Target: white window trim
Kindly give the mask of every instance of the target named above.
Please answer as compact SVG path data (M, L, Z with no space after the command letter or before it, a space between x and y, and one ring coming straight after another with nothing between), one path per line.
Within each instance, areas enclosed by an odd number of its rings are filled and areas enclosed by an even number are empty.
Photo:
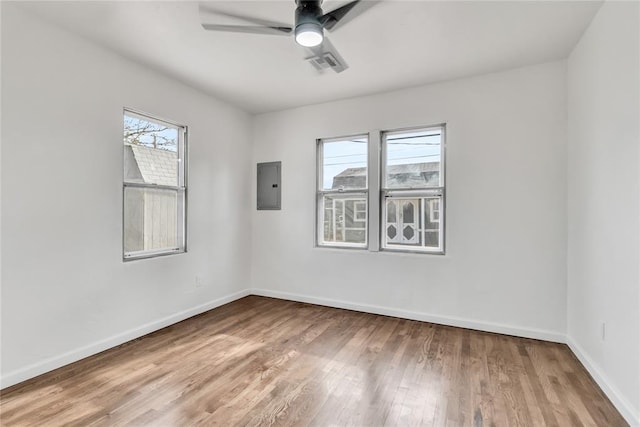
M183 253L187 253L187 214L188 196L187 191L188 169L188 127L173 121L164 119L153 115L125 107L123 110L123 119L125 115L153 122L162 123L178 128L178 186L172 186L142 183L137 183L127 182L123 177L122 206L122 247L123 261L130 261ZM183 193L183 203L178 203L177 225L177 240L182 244L177 248L165 248L157 250L147 250L126 252L125 247L125 193L127 188L143 188L172 190L178 193ZM124 163L121 169L124 170Z

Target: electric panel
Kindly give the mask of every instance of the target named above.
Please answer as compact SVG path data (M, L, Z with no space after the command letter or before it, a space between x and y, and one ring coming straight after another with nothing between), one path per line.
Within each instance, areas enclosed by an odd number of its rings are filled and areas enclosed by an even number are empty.
M281 210L281 161L276 162L258 163L257 166L257 210Z

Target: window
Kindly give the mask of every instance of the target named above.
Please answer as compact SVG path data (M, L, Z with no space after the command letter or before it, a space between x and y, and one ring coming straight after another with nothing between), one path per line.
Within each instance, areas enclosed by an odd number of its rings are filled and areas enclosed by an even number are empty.
M381 172L382 184L381 243L383 249L434 252L442 253L444 249L443 237L444 223L443 219L444 193L444 125L421 129L384 132L381 139L382 147L382 157Z
M368 136L364 135L350 137L318 140L317 146L318 158L317 191L317 245L322 246L355 247L363 248L367 246L368 229L367 218L368 192Z
M440 205L440 200L438 199L433 199L429 201L429 214L430 222L435 223L439 223L440 211L439 207Z
M389 131L368 135L317 140L317 221L316 240L317 246L367 248L371 251L385 250L444 254L445 186L445 125Z
M178 125L137 113L125 109L124 114L123 229L123 256L125 260L185 252L186 248L186 166L185 161L186 127Z
M366 211L366 202L364 201L356 201L354 204L354 221L361 222L366 222L367 218Z

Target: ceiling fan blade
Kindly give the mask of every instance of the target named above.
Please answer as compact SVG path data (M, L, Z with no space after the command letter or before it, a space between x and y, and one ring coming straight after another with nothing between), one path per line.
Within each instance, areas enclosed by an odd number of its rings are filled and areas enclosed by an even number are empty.
M293 30L290 25L266 20L258 18L240 15L220 10L204 5L200 4L199 9L201 17L204 15L208 14L227 17L251 23L261 27L266 27L275 29L282 32L289 33Z
M362 0L355 0L340 7L324 14L320 19L320 21L325 29L332 31L337 27L343 25L372 7L379 3L378 1Z
M214 31L237 32L244 33L248 33L272 35L279 35L286 36L291 33L292 29L288 27L277 27L255 26L232 25L212 24L203 23L202 26L205 30Z
M318 71L322 71L326 69L331 69L337 73L339 73L347 69L349 66L326 36L321 45L306 49L313 55L306 58Z

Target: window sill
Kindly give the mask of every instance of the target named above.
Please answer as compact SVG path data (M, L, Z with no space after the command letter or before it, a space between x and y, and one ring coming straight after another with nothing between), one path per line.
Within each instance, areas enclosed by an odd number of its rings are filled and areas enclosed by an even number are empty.
M324 249L350 250L363 251L368 251L368 247L366 246L344 245L335 244L331 245L324 245L316 244L313 248Z
M123 255L123 262L135 261L138 260L154 258L172 255L183 254L187 252L186 249L175 249L171 250L166 250L150 252L143 252L133 253L129 255Z
M410 250L391 248L380 248L379 252L387 253L400 254L410 254L425 255L429 255L446 256L445 251L441 250L432 251L422 250Z
M378 250L372 250L367 248L342 246L325 246L317 245L312 248L315 250L319 249L319 250L328 252L345 253L345 252L367 254L389 256L395 257L399 256L420 258L424 258L425 255L432 255L436 258L444 259L449 257L445 251L418 251L398 250L386 248L386 249L381 248Z

